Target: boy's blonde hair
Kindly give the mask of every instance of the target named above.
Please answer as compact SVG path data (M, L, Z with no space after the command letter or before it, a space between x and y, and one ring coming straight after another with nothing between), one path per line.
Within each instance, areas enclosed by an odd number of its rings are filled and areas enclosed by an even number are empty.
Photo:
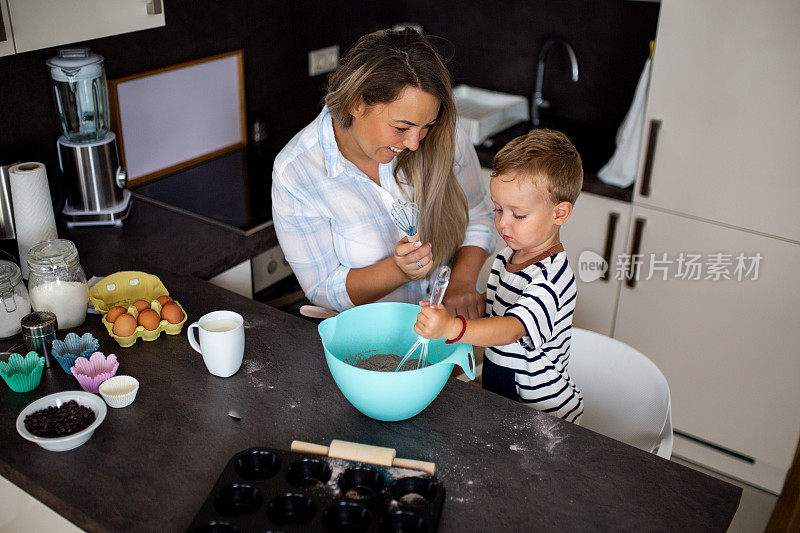
M581 190L583 179L582 161L577 150L566 135L558 131L546 129L534 129L527 134L513 139L498 152L493 161L492 177L512 173L524 175L533 181L543 180L554 204L566 201L574 204Z

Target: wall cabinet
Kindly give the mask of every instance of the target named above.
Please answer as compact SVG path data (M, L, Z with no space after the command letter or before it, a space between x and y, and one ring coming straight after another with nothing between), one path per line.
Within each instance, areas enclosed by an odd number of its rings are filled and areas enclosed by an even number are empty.
M645 133L654 121L660 122L653 153L650 177L644 172L636 191L636 202L800 242L800 218L794 215L800 195L800 151L796 148L800 134L800 107L796 104L800 90L800 34L796 31L800 16L800 4L793 2L747 0L733 3L723 0L679 0L662 3L646 111Z
M8 40L0 42L0 55L7 55L14 52L19 53L141 30L164 26L165 22L163 0L73 0L68 2L61 0L0 0L0 10L3 10L3 21Z
M800 292L796 278L800 265L800 217L795 205L800 194L800 152L794 145L800 136L800 110L795 102L800 83L800 33L796 32L800 3L747 0L741 2L676 0L662 3L646 111L644 138L624 257L642 262L637 274L621 282L618 293L600 294L597 284L581 285L575 325L608 333L609 306L614 309L613 336L645 353L663 370L671 389L676 455L779 494L800 435L800 359L796 356L800 338ZM608 216L583 195L576 205L575 220L568 221L563 237L571 259L585 246L596 251Z
M620 283L615 274L615 258L625 251L626 238L631 206L627 203L584 192L578 198L573 213L561 231L561 238L578 284L578 296L573 321L574 326L612 336L613 330L617 298ZM603 257L608 267L606 274L600 278L594 279L595 270L590 270L588 264L581 265L581 256L587 251L593 252L595 257ZM582 256L583 263L593 262L591 257Z

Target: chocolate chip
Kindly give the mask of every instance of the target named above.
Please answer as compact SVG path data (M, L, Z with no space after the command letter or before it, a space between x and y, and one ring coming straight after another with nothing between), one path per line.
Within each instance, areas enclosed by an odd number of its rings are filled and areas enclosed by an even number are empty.
M67 436L79 432L93 423L96 418L94 411L87 407L80 405L74 400L70 400L59 407L52 406L33 412L25 417L24 424L27 430L34 436L50 438Z

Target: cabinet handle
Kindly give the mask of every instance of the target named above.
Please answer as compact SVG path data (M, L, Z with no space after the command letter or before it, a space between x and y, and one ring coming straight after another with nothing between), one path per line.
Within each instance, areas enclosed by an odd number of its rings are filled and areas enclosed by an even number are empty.
M626 281L626 286L630 288L634 288L636 284L636 278L638 267L634 260L635 256L640 253L642 235L646 219L637 217L635 221L634 233L631 246L629 271Z
M149 0L147 3L147 13L151 15L155 15L162 14L163 10L162 0Z
M606 282L609 282L609 273L611 269L611 256L613 249L617 223L620 215L616 212L610 212L609 216L603 257L607 265L607 269L600 279Z
M640 195L646 197L650 195L650 184L652 173L654 156L659 132L662 122L660 119L652 119L650 122L650 127L648 141L643 170L640 191Z

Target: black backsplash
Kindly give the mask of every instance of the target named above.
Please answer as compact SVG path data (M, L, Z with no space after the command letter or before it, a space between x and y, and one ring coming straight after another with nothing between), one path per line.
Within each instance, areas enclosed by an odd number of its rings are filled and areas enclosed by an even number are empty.
M580 69L580 80L576 85L569 81L568 62L560 49L550 51L544 94L552 103L552 116L599 125L613 132L627 112L640 71L648 54L648 43L655 35L659 4L626 0L548 0L526 1L500 0L411 0L396 2L287 2L244 0L166 0L166 27L83 42L105 58L106 75L111 79L240 48L244 50L247 110L266 117L270 144L279 148L319 112L325 76L307 77L307 51L335 44L346 50L360 35L404 21L419 22L446 58L455 82L529 96L533 92L537 55L547 37L565 37L575 49ZM0 58L0 165L26 159L45 162L50 176L57 175L56 142L59 135L45 61L57 51L51 48Z
M452 59L449 65L454 82L531 97L534 92L538 57L544 42L551 37L561 37L572 45L579 64L579 82L572 83L569 59L562 47L552 47L547 58L543 94L553 107L542 112L563 119L615 128L619 126L631 103L636 84L649 53L649 42L655 38L659 3L624 0L500 0L464 2L456 0L408 0L404 13L411 19L421 23L426 33L441 36L440 50Z

